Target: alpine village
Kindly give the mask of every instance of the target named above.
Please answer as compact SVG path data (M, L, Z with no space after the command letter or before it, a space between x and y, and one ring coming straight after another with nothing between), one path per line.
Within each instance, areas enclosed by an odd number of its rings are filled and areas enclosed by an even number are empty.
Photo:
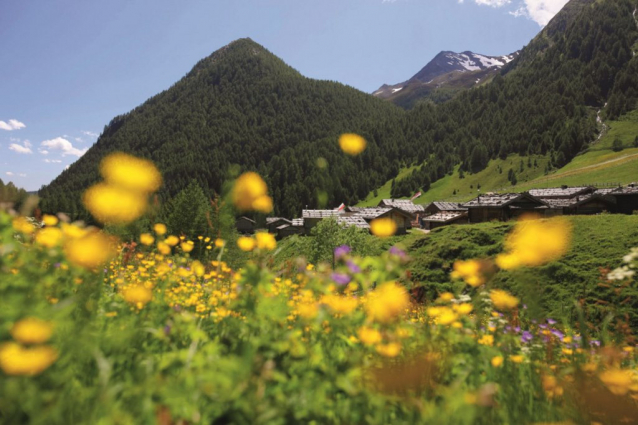
M0 5L0 57L4 58L0 90L0 321L0 424L638 424L638 3L634 0L354 0L347 2L258 2L57 2L8 2ZM397 58L418 53L409 38L436 49L414 69ZM441 50L460 43L492 54ZM261 39L309 76L302 74L256 41ZM346 48L353 61L338 63ZM367 91L325 78L339 78Z

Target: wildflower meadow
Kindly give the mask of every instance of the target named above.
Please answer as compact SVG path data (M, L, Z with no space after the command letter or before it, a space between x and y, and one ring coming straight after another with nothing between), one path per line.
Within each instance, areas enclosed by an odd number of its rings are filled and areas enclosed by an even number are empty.
M252 236L212 237L177 233L156 221L128 241L109 231L144 216L163 178L151 162L117 152L102 160L102 180L86 190L83 201L97 225L72 222L64 214L39 216L34 208L21 214L8 208L0 214L0 422L8 424L297 424L432 424L634 423L638 421L638 351L632 332L618 332L602 324L590 327L584 318L577 320L531 314L524 296L494 285L491 278L501 270L539 267L564 256L571 244L571 228L567 220L527 217L519 221L507 237L504 250L491 257L455 261L451 274L453 290L440 291L435 299L417 300L418 288L409 274L410 250L399 243L377 256L359 256L347 243L334 249L332 263L311 264L302 256L277 267L271 265L279 244L272 235L261 231ZM267 185L256 172L240 175L223 199L237 210L269 213L273 208ZM638 260L638 249L617 260L620 267L606 278L631 283ZM347 134L339 141L347 155L355 155L366 147L363 139ZM391 237L397 229L393 221L372 222L370 231L379 238Z

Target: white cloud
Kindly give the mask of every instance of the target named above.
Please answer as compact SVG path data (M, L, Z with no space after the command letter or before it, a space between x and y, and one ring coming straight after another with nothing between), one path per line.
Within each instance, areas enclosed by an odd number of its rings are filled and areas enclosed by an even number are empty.
M0 119L0 129L8 131L17 130L27 127L24 123L14 119L10 119L8 122L2 121Z
M10 144L9 149L18 153L23 154L31 154L33 153L31 149L31 143L27 140L25 140L22 145L15 143Z
M50 154L48 153L50 152L44 149L39 148L38 150L40 154L46 155Z
M89 131L81 131L82 134L95 138L97 138L99 135L97 133Z
M536 22L541 26L547 25L552 18L564 7L568 0L524 0L525 14L517 16L527 16Z
M70 141L61 137L57 137L57 138L49 140L43 141L41 144L42 147L48 148L51 150L61 151L62 155L65 156L70 155L80 157L89 149L87 148L81 150L74 147Z
M502 7L512 2L510 1L512 0L473 0L479 5L484 5L497 8Z
M24 173L19 173L18 176L23 177L25 177L28 176Z
M74 138L75 141L79 143L83 143L85 141L82 138L78 137Z
M14 175L13 172L7 171L5 174L9 176L13 176Z
M64 167L64 170L68 170L70 166L71 165L68 165Z
M43 162L48 163L59 163L63 162L61 160L51 159L44 159Z

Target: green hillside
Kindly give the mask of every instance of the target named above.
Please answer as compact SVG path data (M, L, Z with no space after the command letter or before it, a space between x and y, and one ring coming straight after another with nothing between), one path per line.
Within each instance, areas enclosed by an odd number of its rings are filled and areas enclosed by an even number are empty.
M465 201L477 196L479 185L481 192L518 192L536 188L553 187L564 185L575 186L593 184L599 185L626 184L638 181L638 149L635 145L638 134L638 109L624 116L620 120L606 122L608 130L599 141L594 142L581 154L577 156L565 166L547 173L545 171L550 159L546 156L537 156L523 157L516 155L510 155L504 160L499 159L491 160L485 170L472 174L467 173L461 178L457 166L452 174L446 176L431 184L430 189L414 202L422 204L442 200ZM357 205L362 206L377 205L379 200L390 196L391 179L378 190L378 197L374 197L372 191L365 200ZM508 179L508 171L511 167L516 172L517 184L513 186ZM616 138L622 141L623 149L614 152L613 145ZM404 178L416 167L404 170L398 175L397 180ZM521 160L524 165L521 173Z

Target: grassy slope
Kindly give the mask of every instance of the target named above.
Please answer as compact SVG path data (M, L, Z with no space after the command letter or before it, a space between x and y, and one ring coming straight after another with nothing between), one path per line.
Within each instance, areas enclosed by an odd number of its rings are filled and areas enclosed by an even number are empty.
M633 247L638 246L638 216L610 215L593 216L574 216L567 218L573 223L574 231L572 246L566 257L542 267L511 272L499 271L494 278L494 284L506 288L523 297L530 306L530 312L539 309L558 319L564 318L570 321L576 318L575 301L586 300L588 318L601 317L607 313L606 306L631 315L632 323L638 326L638 290L634 288L616 295L612 289L599 286L601 269L614 268L621 265L621 258ZM453 262L457 259L481 258L495 255L503 250L503 237L512 227L512 223L485 223L472 225L443 227L425 235L414 242L410 251L414 259L411 267L414 279L426 287L426 294L430 299L445 290L454 289L461 290L465 285L450 283L449 276ZM634 299L622 304L630 291Z
M572 186L588 184L625 184L638 181L638 148L631 147L635 138L638 134L638 111L634 111L618 121L606 122L610 129L599 141L591 145L588 150L575 158L564 167L545 175L544 173L547 157L535 157L539 167L527 168L527 158L523 157L525 169L522 173L518 171L521 157L512 154L505 160L492 160L486 169L476 174L466 174L464 179L460 179L457 171L433 183L429 191L415 202L424 204L436 200L449 200L464 201L475 197L477 193L477 184L481 184L481 192L524 191L534 188L555 187L563 184ZM517 186L512 186L507 179L507 171L512 168L516 171L518 182ZM615 152L610 148L616 137L620 138L626 148L619 152ZM390 180L379 191L379 198L389 196ZM358 205L364 206L375 204L370 194L367 199ZM503 171L502 175L498 171L499 165ZM406 171L403 171L399 178L405 175Z
M357 206L377 206L381 200L391 198L390 193L392 180L388 180L386 183L377 190L377 196L374 196L374 192L370 192L364 201L361 201ZM406 176L416 168L416 165L408 168L402 169L399 173L397 177L398 180Z

